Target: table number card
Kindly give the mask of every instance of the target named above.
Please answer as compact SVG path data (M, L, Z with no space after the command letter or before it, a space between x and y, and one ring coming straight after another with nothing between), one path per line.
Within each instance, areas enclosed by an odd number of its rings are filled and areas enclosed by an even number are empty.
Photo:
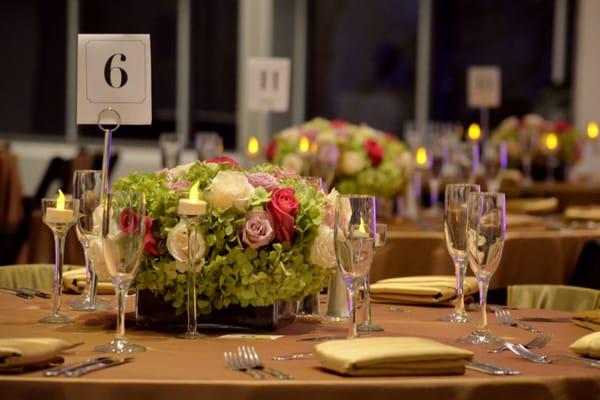
M468 69L467 74L467 101L469 106L473 108L495 108L500 106L501 100L501 69L497 66L473 66Z
M97 124L100 111L110 107L119 113L122 125L147 125L152 123L151 103L151 61L150 36L146 34L79 34L78 39L78 57L77 124ZM106 119L103 123L108 124L116 122L108 120L112 113L106 113Z
M247 106L249 111L268 111L283 112L287 111L289 106L290 84L290 60L287 58L249 58L247 65Z

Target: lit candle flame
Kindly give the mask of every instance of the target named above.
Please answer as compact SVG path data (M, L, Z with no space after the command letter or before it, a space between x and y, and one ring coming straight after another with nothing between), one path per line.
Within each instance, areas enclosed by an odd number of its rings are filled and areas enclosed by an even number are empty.
M420 147L417 149L416 156L416 161L418 165L423 166L427 164L428 162L428 158L427 151L424 147Z
M197 181L191 186L189 194L189 200L194 201L199 201L199 191L198 189L199 185L199 181Z
M595 122L589 122L587 128L587 134L589 139L596 139L598 136L599 132L599 128L597 123Z
M558 137L556 133L552 132L551 132L546 135L545 142L547 149L552 151L556 149L558 146Z
M309 137L303 136L300 137L299 146L299 151L302 153L307 153L310 149L310 142L308 138Z
M481 135L481 129L479 125L475 123L472 123L468 128L467 134L468 138L472 141L477 141L480 139Z
M260 149L260 145L258 140L256 136L250 136L248 140L247 151L248 149L248 154L253 155L255 155L259 153Z
M361 216L360 219L360 223L358 229L359 232L362 233L367 233L366 230L363 218Z
M56 202L56 208L60 210L64 210L65 208L65 196L61 189L58 189L58 196Z

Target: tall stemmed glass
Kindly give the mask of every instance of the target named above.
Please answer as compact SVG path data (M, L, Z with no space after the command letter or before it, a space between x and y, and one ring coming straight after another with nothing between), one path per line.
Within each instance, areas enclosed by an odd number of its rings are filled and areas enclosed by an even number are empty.
M375 200L374 196L358 195L340 195L337 200L334 236L334 240L338 269L342 275L345 283L348 296L348 307L350 314L350 325L347 337L351 339L357 337L356 314L356 295L365 278L368 273L373 260L376 232Z
M477 278L480 296L481 319L478 326L474 329L470 335L460 338L458 342L473 344L488 344L500 341L491 334L487 326L487 293L490 281L499 264L502 254L506 231L505 197L504 193L487 193L471 193L469 196L467 212L467 253L470 267Z
M108 310L112 309L110 302L104 299L100 299L96 297L97 289L97 275L92 262L89 256L90 243L100 232L94 232L93 212L100 204L100 199L102 176L100 170L76 170L74 174L73 187L73 197L79 200L79 218L77 219L76 230L77 236L83 248L85 265L85 287L81 297L71 302L70 306L72 310L83 311Z
M360 332L379 332L385 330L381 327L372 321L372 317L370 295L370 274L367 274L364 280L364 302L363 309L364 321L358 325L357 330ZM375 248L377 250L382 248L385 246L387 239L387 224L377 223L376 225Z
M448 184L445 190L444 229L446 244L455 268L457 298L455 302L455 310L450 314L440 320L456 323L466 323L471 320L465 310L464 303L464 295L463 286L468 262L467 251L467 237L466 233L467 225L467 204L470 193L481 191L479 185L469 184Z
M115 286L115 290L118 300L118 310L116 336L110 343L95 347L95 351L118 353L147 351L144 346L130 343L125 337L125 312L128 290L137 273L144 246L145 226L144 220L145 214L145 205L144 194L140 192L112 192L107 194L103 212L102 237L103 251L108 271Z
M66 198L60 189L57 199L50 199L46 198L42 199L42 221L52 230L54 238L55 262L53 285L53 314L44 318L38 322L45 323L61 324L75 322L67 316L60 314L62 290L62 278L63 268L64 246L66 236L70 228L77 222L79 209L79 200Z

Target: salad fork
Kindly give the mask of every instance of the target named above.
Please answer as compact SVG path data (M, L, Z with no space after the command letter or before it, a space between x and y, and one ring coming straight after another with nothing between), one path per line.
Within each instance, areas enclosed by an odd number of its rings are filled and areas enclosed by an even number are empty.
M232 370L244 372L250 375L257 380L264 380L266 376L259 371L247 366L243 364L239 354L231 352L224 352L224 358L228 367Z
M583 362L588 366L593 367L600 368L600 361L590 358L566 355L561 354L539 355L532 352L520 344L516 344L508 342L505 342L504 345L511 351L519 356L535 363L549 364L556 360L562 359Z
M261 360L254 347L255 346L238 346L238 354L240 357L243 366L253 369L257 369L262 370L268 373L278 379L286 380L290 379L294 379L294 377L281 371L264 365Z
M521 322L519 322L513 318L508 308L502 307L504 308L497 308L494 312L497 319L502 325L512 326L521 328L533 333L540 333L543 332L539 329L535 328L528 324Z
M535 336L532 340L522 346L528 349L538 348L542 348L551 340L552 336L545 334ZM488 350L489 353L499 353L507 350L507 347L503 344L498 347Z

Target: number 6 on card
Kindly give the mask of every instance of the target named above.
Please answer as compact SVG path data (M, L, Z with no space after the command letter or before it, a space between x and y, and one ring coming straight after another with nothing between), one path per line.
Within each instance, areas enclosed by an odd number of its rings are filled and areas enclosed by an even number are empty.
M151 65L150 36L146 34L119 35L115 34L79 34L78 39L78 71L77 124L97 124L100 112L110 107L119 113L121 125L144 125L152 123L151 104ZM106 120L101 123L110 123L114 121Z

